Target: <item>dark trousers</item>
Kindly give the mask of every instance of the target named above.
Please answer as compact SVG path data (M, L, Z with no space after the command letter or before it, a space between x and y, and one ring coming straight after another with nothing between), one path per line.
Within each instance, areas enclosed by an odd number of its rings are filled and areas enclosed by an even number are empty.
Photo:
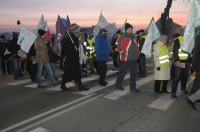
M31 81L34 81L32 82L36 81L37 65L38 64L34 64L29 60L27 60L27 71L28 71L30 75Z
M9 74L10 72L10 59L7 63L4 55L0 55L1 59L1 67L4 74L6 74L6 69Z
M156 92L162 91L160 90L161 82L163 82L162 89L163 92L167 91L167 86L168 80L155 80L154 89L155 93Z
M140 69L139 67L140 71L140 74L144 76L146 76L146 59L145 55L141 53L139 57L140 61Z
M93 60L93 64L96 70L97 74L99 74L99 69L98 62L95 60Z
M192 90L191 88L190 95L191 95L197 92L200 88L200 72L197 72L196 70L196 74L195 79L193 83Z
M186 86L189 76L189 64L185 64L185 68L181 68L177 66L174 66L174 73L172 83L172 91L171 89L172 93L171 91L172 94L176 94L177 90L178 83L181 77L181 88L182 90L186 90Z
M114 67L118 67L118 59L117 61L118 57L117 59L117 53L115 52L113 52L113 63Z
M107 72L107 68L106 61L98 61L99 71L99 82L100 82L104 83L105 81L106 74Z

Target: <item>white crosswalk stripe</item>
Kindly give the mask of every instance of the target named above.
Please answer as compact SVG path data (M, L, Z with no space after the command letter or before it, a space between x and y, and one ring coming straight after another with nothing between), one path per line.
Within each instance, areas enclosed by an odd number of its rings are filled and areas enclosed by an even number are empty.
M114 100L116 100L128 93L129 93L129 85L123 88L126 90L120 91L122 90L117 90L112 93L108 94L109 95L104 96L104 98ZM137 81L136 82L137 85L136 86L137 88L140 87L140 86L145 84L153 79L153 75L151 75L147 77Z

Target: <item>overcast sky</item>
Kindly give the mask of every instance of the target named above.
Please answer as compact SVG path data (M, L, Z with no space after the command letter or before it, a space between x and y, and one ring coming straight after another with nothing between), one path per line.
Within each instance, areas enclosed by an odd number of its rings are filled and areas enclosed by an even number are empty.
M133 24L135 30L142 28L146 28L152 17L156 19L160 18L160 14L163 12L165 7L167 3L167 0L0 0L0 32L9 31L15 31L20 29L16 25L16 21L19 20L25 25L32 29L38 22L43 13L45 19L47 20L48 24L52 31L56 30L55 29L55 24L57 19L58 13L62 18L66 18L67 14L69 16L71 23L76 23L83 27L90 27L96 24L98 20L101 10L104 16L109 23L116 23L118 29L123 23L127 17L129 23ZM188 15L189 5L182 4L179 0L173 3L170 12L170 17L177 23L183 26L186 24L187 17Z

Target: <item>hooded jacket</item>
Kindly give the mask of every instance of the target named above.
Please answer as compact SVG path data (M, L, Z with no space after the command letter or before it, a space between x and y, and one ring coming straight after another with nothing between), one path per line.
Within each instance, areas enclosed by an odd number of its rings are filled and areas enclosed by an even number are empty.
M108 45L107 38L106 36L100 34L100 31L95 40L96 59L98 61L108 61L109 59L109 49Z

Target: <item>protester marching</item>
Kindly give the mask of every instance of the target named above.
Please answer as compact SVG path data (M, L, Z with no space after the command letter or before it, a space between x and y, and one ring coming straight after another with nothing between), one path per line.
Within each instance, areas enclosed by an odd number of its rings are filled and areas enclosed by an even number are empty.
M30 75L31 82L36 83L38 88L45 88L50 86L45 86L41 77L42 75L51 81L53 86L57 86L61 84L60 89L64 91L70 91L66 85L67 82L75 81L79 91L85 91L90 90L82 81L81 79L88 76L98 76L98 85L105 86L109 85L109 81L107 81L107 64L109 61L113 61L113 68L117 73L115 84L116 89L120 91L124 90L123 84L126 73L130 72L130 80L129 91L138 93L141 91L137 87L136 81L137 77L142 78L146 78L148 75L146 64L146 60L151 59L154 61L154 78L155 82L152 90L156 93L171 93L170 97L173 99L177 99L177 87L180 80L181 84L181 91L185 94L189 93L186 86L190 75L190 68L193 67L196 74L195 82L189 96L186 100L194 110L196 109L194 105L195 101L193 97L195 93L199 98L199 87L197 86L199 83L199 61L194 59L198 56L199 30L196 29L200 26L200 7L196 0L192 0L189 13L187 24L184 29L184 32L175 32L169 36L161 34L153 17L151 20L147 28L138 30L136 33L133 33L134 26L128 22L127 17L121 28L117 28L114 24L110 24L103 15L101 11L98 21L92 32L86 32L86 29L82 28L76 23L71 24L68 14L65 20L58 15L56 23L56 33L52 33L48 26L48 21L45 19L43 13L33 32L22 23L18 19L17 24L21 27L19 34L13 31L11 40L6 40L5 35L0 36L0 41L1 74L2 79L7 74L12 74L14 80L23 80L24 65L26 68ZM173 45L171 55L168 49L170 45L169 40L170 36L174 40L171 44ZM172 86L169 88L167 84L170 79L172 80ZM56 71L61 70L57 67L61 67L62 74L58 75ZM193 57L195 62L191 62ZM62 77L61 81L58 77Z

